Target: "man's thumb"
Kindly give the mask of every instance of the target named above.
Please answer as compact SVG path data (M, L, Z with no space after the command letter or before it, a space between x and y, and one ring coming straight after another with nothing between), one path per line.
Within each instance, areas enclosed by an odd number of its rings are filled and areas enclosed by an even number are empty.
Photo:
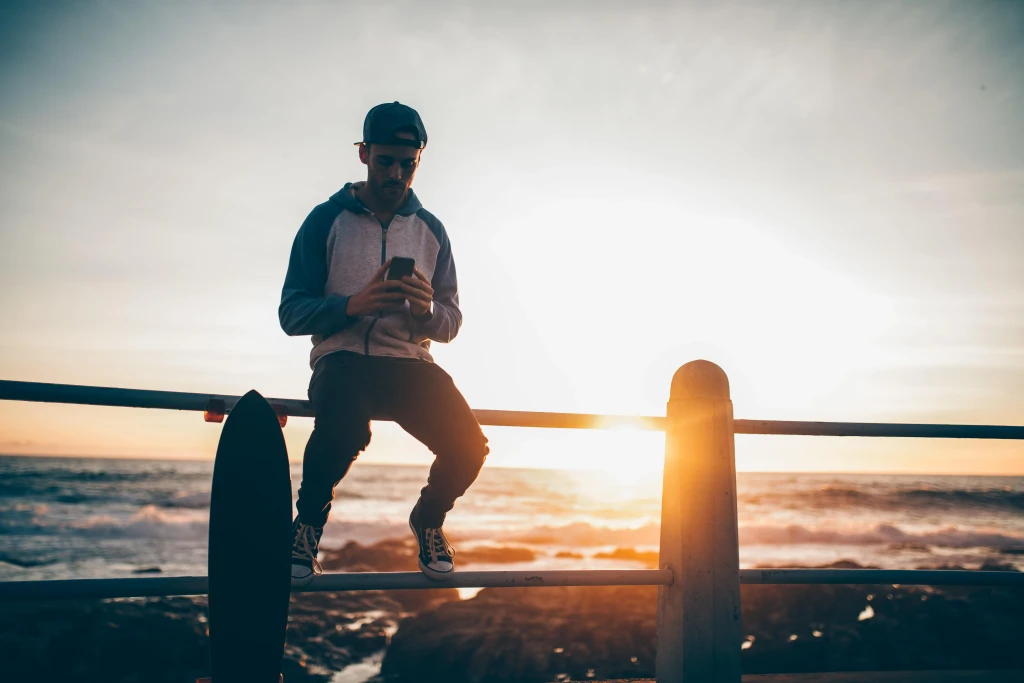
M385 263L380 266L371 279L370 283L376 282L382 280L384 275L386 271L389 267L391 263L391 259L388 259Z

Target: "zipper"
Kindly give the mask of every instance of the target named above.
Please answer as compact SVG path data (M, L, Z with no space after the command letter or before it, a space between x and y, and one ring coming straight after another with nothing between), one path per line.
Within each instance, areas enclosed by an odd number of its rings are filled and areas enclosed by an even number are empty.
M382 317L383 313L379 311L375 318L370 324L366 332L364 340L364 355L369 355L369 345L371 332L377 321ZM386 241L388 228L382 225L378 219L377 223L381 225L381 250L380 265L384 264L386 260ZM376 216L371 212L370 213L376 221Z

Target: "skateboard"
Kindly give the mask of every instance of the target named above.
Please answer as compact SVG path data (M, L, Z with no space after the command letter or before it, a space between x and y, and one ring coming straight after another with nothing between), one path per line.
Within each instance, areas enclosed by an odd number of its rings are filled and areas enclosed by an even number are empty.
M290 473L287 452L277 413L255 389L239 399L224 423L217 451L212 482L208 551L210 670L213 683L280 683L290 595L290 538L292 506Z

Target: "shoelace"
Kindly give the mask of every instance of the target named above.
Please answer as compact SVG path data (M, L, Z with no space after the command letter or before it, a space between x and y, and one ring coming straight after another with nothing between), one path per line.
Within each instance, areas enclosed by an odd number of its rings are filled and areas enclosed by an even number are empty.
M425 540L430 553L432 562L436 562L439 555L443 554L450 558L455 556L455 550L448 542L440 528L426 528L424 531Z
M314 527L300 522L296 531L296 536L293 542L292 551L292 559L297 559L311 562L313 572L316 576L322 574L322 568L316 557L313 553L312 547L317 545L317 541Z

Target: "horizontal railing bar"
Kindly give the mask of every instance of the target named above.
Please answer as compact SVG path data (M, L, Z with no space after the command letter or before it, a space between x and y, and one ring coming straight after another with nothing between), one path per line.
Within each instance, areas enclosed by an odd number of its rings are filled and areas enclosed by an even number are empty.
M671 570L557 570L535 571L480 571L458 572L450 579L439 581L431 580L419 572L343 573L326 573L316 577L310 584L297 590L301 592L320 592L327 591L452 588L545 587L574 586L669 585L673 579Z
M572 429L610 429L628 427L648 431L665 431L665 418L656 416L610 415L578 413L562 413L473 409L474 413L480 425L545 428Z
M549 571L493 571L459 572L450 580L434 581L417 572L381 572L325 573L294 592L320 592L407 589L640 585L671 585L671 570L553 570ZM1007 586L1024 587L1024 572L955 570L800 569L742 569L740 573L740 584L757 585L805 584L975 586ZM153 577L0 582L0 602L29 600L92 599L202 595L208 592L207 576Z
M238 396L91 386L0 380L0 399L20 401L163 409L191 411L204 411L211 399L223 400L229 409L239 400ZM308 406L308 401L288 400L274 400L279 403L284 403L290 415L301 415L304 405L310 417L314 414Z
M738 419L734 421L734 431L738 434L884 437L941 438L994 439L1024 440L1024 426L961 425L882 423L818 422L796 421L776 421Z
M669 585L672 580L671 570L552 570L548 571L492 571L458 572L450 580L433 581L419 572L377 572L325 573L316 577L306 586L294 588L293 592L317 592L410 589L520 587L646 585ZM201 595L208 593L208 579L204 576L148 577L23 581L0 581L0 602L9 601L71 599L93 599Z
M870 585L890 584L903 585L961 586L1024 586L1024 573L1008 571L942 570L834 569L740 569L741 584L825 584Z
M229 413L241 397L232 395L209 394L88 386L0 380L0 400L161 409L202 412L208 408L212 401L221 402L225 413ZM573 429L601 429L631 427L653 431L664 430L664 417L650 416L610 415L474 409L474 413L481 425ZM289 416L314 417L314 412L308 400L267 398L278 411ZM374 416L380 420L388 420L388 416Z
M225 412L230 412L240 396L132 389L0 380L0 400L7 400L197 411L203 411L214 401L222 401ZM735 419L734 430L737 434L939 438L1003 439L1024 440L1024 426L916 424L782 421ZM667 418L659 416L609 415L475 409L474 414L482 425L574 429L598 429L630 427L654 431L665 431ZM269 398L269 402L286 415L299 417L313 417L313 410L307 400Z

